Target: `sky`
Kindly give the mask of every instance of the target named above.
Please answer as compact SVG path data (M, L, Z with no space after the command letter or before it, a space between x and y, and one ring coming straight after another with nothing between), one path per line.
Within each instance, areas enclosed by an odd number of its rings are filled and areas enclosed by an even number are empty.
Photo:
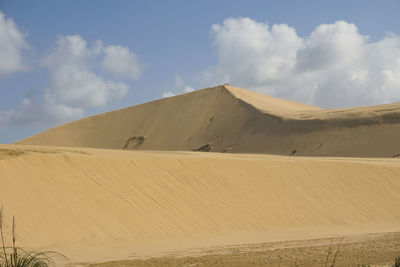
M333 0L229 1L119 0L111 1L99 0L71 1L47 0L0 0L0 143L11 143L57 125L95 114L180 94L203 88L225 83L281 98L327 108L339 108L400 102L400 0L355 0L351 1Z

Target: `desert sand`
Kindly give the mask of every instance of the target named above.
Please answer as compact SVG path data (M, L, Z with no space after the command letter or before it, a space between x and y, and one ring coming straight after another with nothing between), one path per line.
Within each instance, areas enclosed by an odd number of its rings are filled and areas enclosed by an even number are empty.
M359 266L392 267L395 259L400 254L400 233L387 233L385 234L372 234L331 238L302 240L279 242L251 244L244 244L203 249L195 249L182 252L168 253L155 257L96 263L89 264L90 267L95 267L158 266L176 267L177 266L197 266L201 267L218 266L238 267L257 266L269 267L274 266L286 267L303 266L335 266L348 267Z
M62 146L146 150L189 151L198 150L203 151L241 153L261 153L285 155L361 157L392 157L400 155L400 103L358 108L324 110L320 108L278 99L230 86L218 86L159 100L90 117L63 125L17 142L17 144Z
M287 264L291 267L298 260L312 267L322 263L332 240L344 240L342 245L347 248L339 262L350 265L387 262L400 252L400 103L376 106L328 110L275 98L229 86L218 86L90 117L59 126L10 145L0 145L0 203L4 208L6 225L9 231L12 214L17 217L18 243L25 248L59 251L70 259L61 261L67 264L105 262L115 260L135 260L109 263L103 266L124 266L133 264L183 266L200 261L205 267L210 260L217 264L223 262L228 266L237 266L245 262L255 264ZM187 256L188 251L199 251L202 258ZM177 261L164 255L182 255ZM158 257L144 261L141 257ZM287 262L280 261L283 254Z
M16 215L17 224L18 244L25 247L42 250L56 250L69 257L69 262L99 262L117 259L128 259L135 256L147 256L192 249L296 240L314 239L394 232L400 232L400 160L396 158L369 158L301 157L248 154L234 154L191 152L133 151L103 149L14 145L0 145L0 203L4 207L6 228L10 230L11 215Z

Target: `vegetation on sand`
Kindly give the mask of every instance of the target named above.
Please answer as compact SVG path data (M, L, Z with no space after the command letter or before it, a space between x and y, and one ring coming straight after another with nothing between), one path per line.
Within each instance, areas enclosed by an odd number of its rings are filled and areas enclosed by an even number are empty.
M15 218L13 215L12 226L12 246L7 246L4 235L3 214L3 209L1 206L0 211L0 234L1 242L0 263L0 267L42 267L55 266L55 262L51 259L50 255L60 255L59 253L51 252L45 252L27 251L21 248L16 246L16 229Z

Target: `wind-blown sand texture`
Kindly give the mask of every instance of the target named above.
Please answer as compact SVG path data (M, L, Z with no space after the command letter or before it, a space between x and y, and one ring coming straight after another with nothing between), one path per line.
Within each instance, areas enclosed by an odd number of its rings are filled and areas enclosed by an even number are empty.
M167 98L82 119L46 131L18 142L18 144L106 148L119 149L151 150L204 151L242 153L262 153L286 155L372 157L392 157L400 155L400 103L366 107L327 110L288 101L277 99L231 86L217 86L173 97Z
M42 250L56 250L70 257L70 261L103 261L133 257L154 256L194 249L226 248L229 255L218 260L226 260L236 266L229 253L231 245L239 254L239 259L252 261L254 253L267 247L276 249L276 242L287 242L299 248L309 241L315 248L307 251L315 264L327 248L327 238L344 236L351 245L345 257L359 259L359 246L349 241L355 238L368 243L363 247L377 254L365 259L371 262L387 262L398 250L400 226L400 103L378 106L328 110L274 98L230 86L218 86L98 115L69 123L19 141L17 145L0 145L0 202L6 213L5 222L10 222L12 215L16 215L18 239L22 246ZM243 256L234 246L245 244ZM274 258L275 251L266 253ZM381 244L391 240L386 247ZM356 262L342 261L348 265ZM124 266L123 261L114 266ZM379 235L374 239L367 239L371 236ZM287 264L295 264L288 258ZM288 248L287 255L294 252Z
M0 203L4 206L6 227L10 227L11 216L15 214L17 221L18 242L21 246L44 250L56 250L66 255L73 261L101 261L127 258L131 256L155 255L164 252L206 247L334 237L371 233L400 232L400 159L332 158L315 158L261 155L188 152L164 152L108 150L84 148L41 147L14 145L0 145Z

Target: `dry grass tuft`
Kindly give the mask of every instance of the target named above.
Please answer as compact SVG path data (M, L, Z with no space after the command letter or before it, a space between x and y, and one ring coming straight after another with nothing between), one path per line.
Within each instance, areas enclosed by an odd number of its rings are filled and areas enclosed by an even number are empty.
M12 246L6 246L4 235L3 214L3 206L0 209L0 229L1 245L2 255L0 252L0 267L41 267L56 266L55 262L52 260L51 256L60 256L65 257L58 253L54 252L45 252L27 251L21 248L16 246L16 229L15 216L13 216L12 225Z

